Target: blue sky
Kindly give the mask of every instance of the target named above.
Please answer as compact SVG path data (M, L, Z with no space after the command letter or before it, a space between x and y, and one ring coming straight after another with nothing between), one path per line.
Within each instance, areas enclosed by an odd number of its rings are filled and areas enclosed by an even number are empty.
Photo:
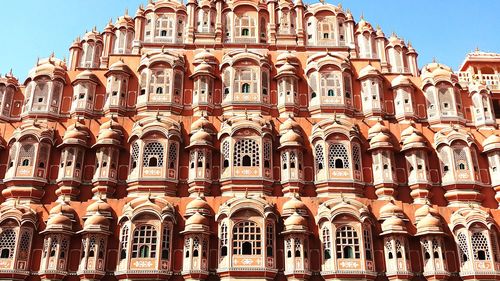
M362 14L373 26L380 25L387 36L395 32L406 40L410 40L419 53L419 66L431 61L435 57L438 61L449 65L455 69L460 65L466 53L472 51L477 47L485 51L500 52L500 38L498 34L500 1L496 0L427 0L413 1L391 0L347 0L341 2L344 8L350 8L357 21ZM12 68L15 75L22 80L26 77L29 70L36 62L37 57L47 57L54 51L57 57L69 56L68 48L74 39L96 25L101 31L110 18L116 19L128 8L132 16L141 3L146 4L148 0L52 0L46 1L34 0L12 1L3 0L2 5L2 14L0 18L0 34L2 39L0 45L0 73L6 73Z

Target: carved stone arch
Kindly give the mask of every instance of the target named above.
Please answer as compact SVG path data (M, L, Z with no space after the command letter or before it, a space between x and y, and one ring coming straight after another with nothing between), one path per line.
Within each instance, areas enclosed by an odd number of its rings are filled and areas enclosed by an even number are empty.
M218 212L215 218L218 223L222 222L222 220L226 218L231 218L235 214L241 211L246 209L250 209L257 213L264 219L271 218L275 221L278 221L279 217L276 212L275 208L262 198L258 197L245 197L243 198L232 198L227 201L220 207Z
M182 142L181 124L178 122L170 118L161 116L154 117L148 117L140 120L135 123L132 129L132 132L129 138L129 142L136 139L141 139L145 136L152 132L157 132L161 134L168 139L176 139L181 142Z

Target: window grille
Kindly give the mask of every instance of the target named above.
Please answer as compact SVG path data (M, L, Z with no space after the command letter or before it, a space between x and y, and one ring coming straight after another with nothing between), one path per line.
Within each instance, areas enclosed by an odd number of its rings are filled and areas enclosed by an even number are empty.
M223 169L228 168L229 166L230 153L229 142L228 140L224 140L222 144L222 149L223 165Z
M261 232L260 228L254 222L250 221L244 221L240 222L233 227L233 254L238 255L260 255L262 246Z
M268 223L266 227L266 253L268 257L273 257L273 253L274 243L273 244L274 238L274 227L272 223Z
M175 143L170 143L169 148L168 154L168 158L169 164L168 162L169 168L170 169L176 169L177 157L177 144Z
M324 226L322 230L322 241L323 247L324 259L327 260L331 258L331 243L330 230L327 228L329 227Z
M264 167L266 168L270 168L271 166L271 155L272 151L271 144L270 142L265 142L264 145L264 149L263 153L264 159Z
M281 156L282 164L282 168L283 170L287 170L288 166L287 167L288 163L288 156L287 152L283 152Z
M360 246L358 234L356 230L350 226L343 226L336 231L336 244L337 258L342 259L360 259Z
M133 237L132 254L132 258L156 258L157 236L157 232L154 226L150 225L143 225L135 229Z
M59 254L59 258L64 259L67 257L67 253L69 249L68 246L69 246L69 242L67 238L63 238L61 244L60 252Z
M348 150L345 144L337 143L332 143L331 145L330 143L329 154L329 166L330 168L339 169L346 169L350 167L349 161Z
M161 259L166 259L168 260L170 256L170 246L171 242L170 241L171 237L170 228L168 224L166 225L165 225L163 229L162 246L162 254Z
M364 231L363 229L364 237L364 242L365 254L365 258L368 260L373 260L372 242L371 233L369 229L366 229L369 227L367 226L366 225Z
M199 239L200 238L196 237L193 240L193 257L199 257L200 247Z
M316 170L318 171L323 169L324 161L323 147L321 144L317 144L315 147L315 156Z
M461 262L461 266L464 266L465 263L470 260L469 253L467 237L465 233L462 232L457 235L457 236L459 252L459 257Z
M234 165L239 167L244 166L249 167L249 166L253 167L260 166L260 159L259 155L260 151L259 145L256 140L250 139L240 139L235 143L234 152Z
M35 148L33 144L23 144L21 147L19 155L19 164L18 166L32 167L33 165L33 160L35 153Z
M221 238L220 236L221 250L220 248L221 254L220 252L221 257L223 257L227 256L228 252L228 235L227 226L225 222L223 222L221 226Z
M30 230L24 229L26 230L22 230L20 238L19 254L18 255L19 259L27 259L29 255L30 251L31 243L31 239L32 233Z
M359 144L355 143L352 144L353 154L354 170L359 171L361 171L362 166L361 161L361 157L360 148Z
M185 258L189 258L190 256L190 238L188 237L186 237L184 242L185 254Z
M432 242L432 244L433 258L437 259L442 258L442 253L440 240L439 242L437 239L433 239Z
M137 168L137 164L139 157L139 146L137 142L134 142L133 146L132 144L131 162L131 169L132 171L136 169L134 168Z
M294 240L295 248L295 257L299 257L303 256L301 254L302 250L301 245L302 244L300 239L299 238L295 238Z
M143 162L143 166L146 167L163 167L164 155L164 147L161 143L154 141L155 142L150 142L145 145L144 149Z
M0 258L3 259L11 259L14 257L14 253L16 244L16 232L12 229L7 229L2 232L0 236Z
M125 226L123 226L121 233L120 246L121 250L120 251L120 260L126 259L127 255L128 248L129 232L129 228L126 224Z
M393 249L393 241L389 239L387 239L385 243L385 248L387 256L388 259L392 259L394 258Z
M453 149L455 165L455 168L458 170L469 170L469 165L467 159L466 148L464 147L457 147Z
M54 257L56 255L56 251L58 246L58 238L56 236L52 236L52 241L50 247L50 257Z
M491 260L488 241L487 236L482 232L473 232L471 238L471 246L473 251L474 259L475 260L477 261L482 260Z

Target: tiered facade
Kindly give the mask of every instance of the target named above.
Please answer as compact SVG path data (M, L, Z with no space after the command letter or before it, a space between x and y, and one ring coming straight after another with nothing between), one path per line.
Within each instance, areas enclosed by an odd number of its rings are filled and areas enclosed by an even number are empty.
M469 53L459 73L436 61L418 69L416 50L394 34L388 37L363 19L356 22L350 12L339 6L322 3L306 5L300 1L278 0L190 0L185 4L172 0L151 0L132 16L126 14L100 31L92 30L70 46L70 62L51 57L39 60L23 82L8 74L0 78L0 170L2 197L0 208L0 280L13 280L425 280L500 280L499 206L500 198L500 55L480 52Z

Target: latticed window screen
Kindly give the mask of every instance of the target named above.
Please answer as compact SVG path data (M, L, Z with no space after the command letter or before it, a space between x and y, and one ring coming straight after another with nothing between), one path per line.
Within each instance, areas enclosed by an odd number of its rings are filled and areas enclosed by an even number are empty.
M258 77L257 79L258 72L256 69L250 68L248 68L243 69L237 69L236 71L234 87L233 91L236 93L256 93L257 91L257 87Z
M190 153L190 161L189 159L190 164L190 168L194 168L195 166L195 150L191 150Z
M372 242L371 233L367 226L366 225L364 230L363 230L365 254L365 258L368 260L373 260Z
M174 169L176 168L177 156L177 144L175 143L171 143L169 146L168 157L168 161L169 169Z
M56 252L58 244L58 238L56 236L52 236L52 241L50 245L49 251L49 255L50 257L54 257L56 254Z
M442 253L441 244L439 240L435 239L433 239L432 242L432 246L433 258L440 258L442 257Z
M221 247L220 252L221 250L220 254L222 257L227 256L228 252L228 236L227 225L224 221L221 226L220 246Z
M14 229L5 229L0 235L0 258L5 259L11 259L14 257L14 253L16 244L16 233Z
M205 158L204 156L204 152L200 150L198 152L197 163L197 167L203 167L203 163Z
M170 255L170 246L171 242L170 241L171 237L171 233L169 225L165 225L163 229L162 242L162 252L161 259L169 259Z
M457 235L457 236L459 252L459 257L461 262L461 266L463 266L466 262L470 260L469 253L467 237L465 233L462 232Z
M323 169L324 164L324 160L323 147L321 144L317 144L315 147L315 162L317 171Z
M228 140L227 139L223 141L222 146L222 151L221 151L223 163L222 162L223 169L229 167L230 155L230 145Z
M348 152L348 150L345 144L337 143L331 143L329 149L329 166L330 168L339 169L346 169L350 167Z
M274 227L272 223L268 223L266 226L266 253L268 257L272 257L273 255L273 251L274 245L273 240L274 242Z
M159 37L163 39L173 39L174 31L174 19L173 15L168 14L170 15L163 15L159 18L156 20L155 33L155 37Z
M487 236L482 232L473 232L471 238L471 245L474 257L474 260L491 260L491 256L490 254Z
M253 167L260 166L260 159L259 155L260 151L259 145L256 140L250 139L241 139L236 142L234 148L234 165L239 167L244 166L249 166Z
M301 257L301 251L302 253L301 244L302 244L300 239L299 238L295 238L294 240L295 248L295 257Z
M124 225L121 232L120 247L120 260L122 260L126 258L127 254L128 243L129 237L129 228L126 224L125 227Z
M199 257L200 247L199 239L200 238L196 237L193 240L193 257Z
M344 226L336 230L336 248L337 258L346 259L360 259L360 243L358 234L356 230L350 226Z
M146 167L163 167L164 157L164 145L158 142L151 142L146 144L144 148L143 159L143 166Z
M423 239L422 238L421 243L423 247L423 257L425 262L431 258L431 249L429 244L429 240L425 239Z
M132 145L131 160L131 170L134 170L136 167L137 169L137 165L139 158L139 146L137 142L136 142Z
M331 258L331 242L330 231L328 227L326 226L324 226L322 230L322 241L323 247L324 259L327 260Z
M387 256L388 259L392 259L394 258L393 247L393 241L389 239L387 239L384 246Z
M91 257L95 257L96 247L96 238L95 236L91 236L89 242L88 256Z
M396 255L397 258L403 258L404 250L402 243L400 239L396 239L395 241Z
M467 156L466 152L465 147L458 147L453 149L454 158L455 164L455 168L458 170L469 170L469 165L467 160Z
M261 229L254 222L250 221L244 221L240 222L233 227L233 254L238 255L260 255L262 246Z
M272 147L270 142L265 142L264 145L263 158L264 156L264 167L266 168L270 168L271 166L271 159Z
M499 260L498 253L498 243L496 234L493 232L491 232L490 235L491 246L493 254L494 261L497 262Z
M67 253L69 249L69 242L67 238L63 238L61 244L60 249L59 258L63 259L67 257Z
M150 225L143 225L134 230L132 249L132 258L156 258L157 238L157 232L154 226Z
M19 249L18 259L24 259L28 258L30 250L31 245L31 241L32 233L30 230L24 229L26 230L22 230L20 238Z
M190 238L188 237L186 237L184 243L185 252L185 256L186 258L190 257Z
M23 144L19 152L18 161L18 166L29 166L29 167L33 166L33 161L35 152L35 148L33 144Z
M176 70L174 76L174 93L175 95L179 95L182 94L183 76L182 72Z
M339 97L342 95L341 86L341 74L338 72L330 72L326 73L322 73L321 78L321 86L323 94L323 96L336 97L334 96Z
M362 167L361 160L361 154L360 147L358 143L353 143L352 146L353 152L353 156L354 170L359 171L360 171Z
M282 164L282 169L285 170L288 168L288 154L286 152L282 152L281 156Z
M291 239L286 239L285 242L285 248L286 254L288 258L292 257L291 250L292 250L291 247Z

